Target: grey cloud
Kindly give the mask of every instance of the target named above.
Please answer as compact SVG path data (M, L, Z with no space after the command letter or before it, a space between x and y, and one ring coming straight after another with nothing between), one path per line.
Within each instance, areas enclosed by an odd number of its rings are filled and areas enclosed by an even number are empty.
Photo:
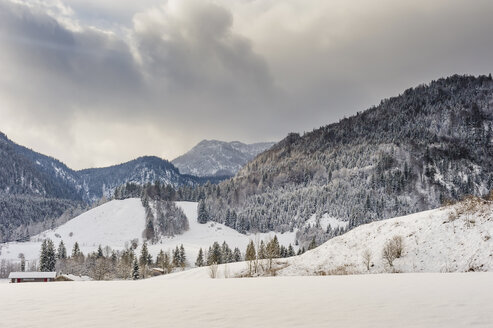
M0 128L41 151L45 150L74 166L103 165L132 158L145 152L171 158L178 155L203 138L250 141L279 139L291 131L310 130L366 108L411 86L454 73L486 74L492 71L493 36L492 3L486 0L458 1L380 1L305 0L281 1L202 0L150 0L143 2L107 0L66 2L73 10L73 17L47 15L45 7L27 6L0 0L0 113L2 117ZM29 125L29 139L17 127ZM75 29L64 23L70 18L80 29ZM52 140L49 147L42 143L42 139Z

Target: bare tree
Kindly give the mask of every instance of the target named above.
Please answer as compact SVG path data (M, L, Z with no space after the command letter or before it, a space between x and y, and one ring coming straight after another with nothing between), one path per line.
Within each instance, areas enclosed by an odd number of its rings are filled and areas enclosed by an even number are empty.
M215 279L217 276L218 268L218 264L215 262L209 266L209 274L210 278Z
M368 249L366 249L362 254L363 262L368 272L370 271L371 261L372 256L372 252Z
M382 257L383 259L390 268L393 268L393 264L395 260L396 259L401 257L403 252L404 247L403 242L403 238L400 236L394 236L392 239L387 241L384 246L382 253Z
M110 277L111 269L111 265L109 260L103 257L102 258L96 259L95 264L92 270L92 277L96 280L102 280L109 279Z

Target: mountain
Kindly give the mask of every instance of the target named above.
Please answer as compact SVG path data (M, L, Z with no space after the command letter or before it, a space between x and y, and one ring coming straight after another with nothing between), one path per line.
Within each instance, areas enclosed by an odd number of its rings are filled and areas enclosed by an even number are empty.
M13 239L22 238L29 234L29 230L46 228L53 224L52 219L60 217L64 214L68 215L81 206L81 198L78 191L73 184L75 172L69 169L62 163L52 158L36 153L9 140L5 135L0 133L0 192L0 242ZM46 225L40 225L43 221Z
M111 197L116 187L127 183L144 184L159 181L162 185L181 186L193 186L210 181L214 183L219 181L219 178L203 178L180 174L177 168L167 161L156 157L141 157L123 164L102 168L96 168L77 171L71 169L61 162L53 158L39 153L15 143L8 139L6 135L0 133L0 201L0 242L15 239L20 239L60 223L57 219L64 214L62 222L78 213L84 208L100 199L104 196Z
M207 179L181 174L175 166L169 162L160 158L152 156L145 156L122 164L101 168L94 168L77 171L84 190L84 196L94 201L104 195L110 197L113 193L116 187L120 186L127 183L134 183L139 185L143 185L147 183L153 183L157 181L164 185L169 185L176 187L185 185L192 186L208 181ZM211 179L214 183L217 179Z
M20 194L24 195L28 194L37 196L79 200L80 196L79 192L81 187L78 183L79 178L76 172L75 172L62 163L55 159L35 152L27 148L16 144L8 139L6 135L0 133L0 165L2 169L0 172L0 193L5 194Z
M251 161L231 179L203 190L210 216L216 222L227 222L228 213L234 213L235 221L228 224L240 231L291 231L295 228L301 228L314 214L318 221L324 214L349 222L347 230L368 222L414 213L438 207L449 199L459 199L466 195L483 195L493 188L493 151L492 142L493 120L493 82L491 76L460 76L456 75L413 88L396 97L384 100L379 105L353 116L302 135L292 134ZM313 237L318 244L340 232L325 231L319 226L309 228L305 227L300 235L299 242L307 245Z
M173 160L172 163L179 169L181 173L202 177L214 176L219 177L229 177L234 175L247 163L260 153L270 148L274 143L267 142L263 143L245 144L237 141L229 142L214 140L203 140L189 151L185 154Z

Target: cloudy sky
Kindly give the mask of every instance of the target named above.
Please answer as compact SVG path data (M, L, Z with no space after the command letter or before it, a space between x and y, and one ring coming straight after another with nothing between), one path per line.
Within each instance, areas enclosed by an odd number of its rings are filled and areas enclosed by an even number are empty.
M57 158L76 169L120 163L142 155L156 155L170 160L183 153L202 139L238 140L248 142L281 140L289 131L302 132L333 122L379 103L382 98L397 95L409 87L453 74L487 74L493 71L493 0L372 0L58 0L0 0L0 130L16 142Z

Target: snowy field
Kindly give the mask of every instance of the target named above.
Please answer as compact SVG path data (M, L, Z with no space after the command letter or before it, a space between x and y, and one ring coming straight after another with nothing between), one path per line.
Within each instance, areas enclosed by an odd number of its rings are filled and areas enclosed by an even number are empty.
M21 284L0 284L0 326L12 328L21 327L85 327L310 327L493 327L493 273L468 273L464 274L411 274L305 277L290 277L201 280L160 279L161 277L139 281L31 283Z

